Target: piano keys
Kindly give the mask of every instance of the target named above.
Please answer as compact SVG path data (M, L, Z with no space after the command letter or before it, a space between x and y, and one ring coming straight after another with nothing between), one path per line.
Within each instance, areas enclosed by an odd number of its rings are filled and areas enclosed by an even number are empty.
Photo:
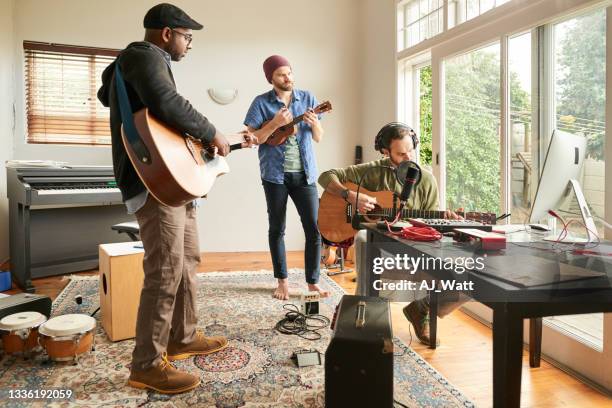
M122 242L129 238L111 230L111 226L121 222L132 221L133 217L128 215L119 190L116 184L111 166L72 166L68 167L7 167L7 193L9 200L9 227L11 266L13 278L20 287L29 292L33 292L32 279L98 268L98 245L103 243Z

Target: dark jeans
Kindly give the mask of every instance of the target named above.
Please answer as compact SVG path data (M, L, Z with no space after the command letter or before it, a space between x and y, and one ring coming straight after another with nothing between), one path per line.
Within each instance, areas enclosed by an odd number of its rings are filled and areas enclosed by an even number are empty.
M319 202L317 189L315 184L307 184L307 180L304 172L284 173L284 184L277 184L262 180L266 198L269 222L269 243L275 278L287 278L286 256L284 239L286 222L286 212L288 197L293 201L299 214L305 235L305 269L306 281L311 284L318 283L320 271L320 262L321 240L317 225Z

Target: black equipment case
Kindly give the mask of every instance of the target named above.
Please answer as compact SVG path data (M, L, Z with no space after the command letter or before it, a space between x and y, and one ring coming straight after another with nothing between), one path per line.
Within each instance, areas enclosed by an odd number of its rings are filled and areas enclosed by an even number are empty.
M6 316L20 312L33 311L43 314L48 317L50 317L51 311L51 300L48 296L26 293L20 293L8 297L0 298L0 319Z
M385 299L360 296L344 295L337 308L333 335L325 354L325 400L326 408L342 408L346 407L357 408L393 408L393 340L389 302Z

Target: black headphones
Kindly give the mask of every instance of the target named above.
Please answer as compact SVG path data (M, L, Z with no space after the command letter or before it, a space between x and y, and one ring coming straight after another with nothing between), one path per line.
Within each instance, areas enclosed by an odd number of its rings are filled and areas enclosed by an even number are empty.
M382 149L389 149L392 132L396 132L400 130L406 130L408 134L412 138L414 150L418 145L419 141L415 131L412 128L405 124L400 122L390 122L382 127L376 136L374 146L375 150L382 153Z

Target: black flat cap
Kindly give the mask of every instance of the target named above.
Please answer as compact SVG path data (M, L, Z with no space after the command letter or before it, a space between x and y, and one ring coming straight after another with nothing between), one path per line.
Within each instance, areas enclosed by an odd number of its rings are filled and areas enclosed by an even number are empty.
M164 27L175 28L180 27L195 30L199 30L203 28L203 26L194 20L181 9L171 4L165 3L161 3L151 8L146 14L143 22L144 28L155 29L163 29Z

